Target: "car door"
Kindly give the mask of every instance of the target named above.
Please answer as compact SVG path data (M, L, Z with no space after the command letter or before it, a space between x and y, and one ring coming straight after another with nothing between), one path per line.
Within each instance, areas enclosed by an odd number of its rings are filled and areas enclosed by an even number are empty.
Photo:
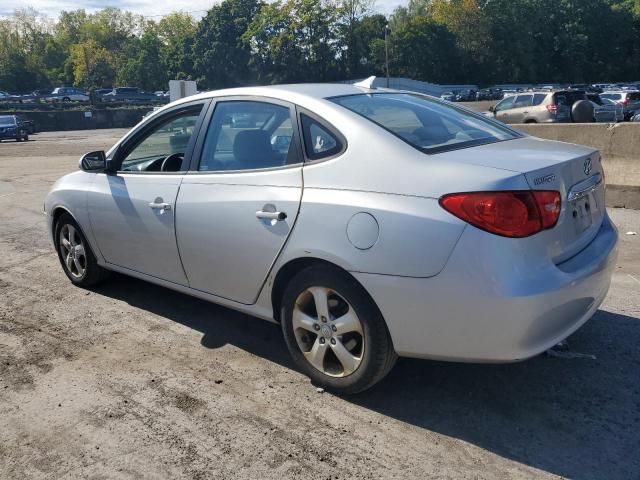
M107 263L182 285L188 284L178 253L175 231L176 199L181 183L190 161L197 131L202 121L203 111L208 102L201 101L175 107L153 118L126 138L108 158L108 173L97 173L88 197L89 216L98 247Z
M530 112L528 111L531 109L533 96L532 94L522 94L516 96L512 107L509 112L510 118L509 116L510 123L523 123L525 119Z
M298 214L302 192L302 160L294 107L284 102L261 98L242 97L221 99L213 105L208 128L199 135L197 150L199 158L192 163L192 170L184 178L177 201L177 242L190 287L245 304L254 303L270 270L291 232Z
M510 110L512 107L516 96L511 96L504 99L496 105L494 112L496 119L504 123L510 123Z

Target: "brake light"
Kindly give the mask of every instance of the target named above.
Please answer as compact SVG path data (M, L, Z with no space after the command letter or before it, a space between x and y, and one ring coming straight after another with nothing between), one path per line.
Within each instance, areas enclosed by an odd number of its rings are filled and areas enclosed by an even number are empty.
M629 104L629 99L625 99L620 102L624 107L627 107Z
M498 191L496 192L479 192L457 193L445 195L440 198L439 203L445 210L466 222L478 228L497 235L514 238L520 238L530 236L543 230L553 228L557 223L561 208L560 192L554 191Z
M553 104L549 104L551 105L546 105L546 107L549 113L554 113L554 115L557 111L557 105Z

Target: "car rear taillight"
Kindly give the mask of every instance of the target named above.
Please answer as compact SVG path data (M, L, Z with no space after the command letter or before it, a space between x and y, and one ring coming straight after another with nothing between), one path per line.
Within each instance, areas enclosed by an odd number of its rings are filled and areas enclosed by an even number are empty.
M515 238L527 237L543 230L553 228L557 223L561 208L560 192L554 191L496 191L494 192L473 192L448 194L441 197L439 203L444 209L466 222L478 228L497 235Z
M546 105L546 109L547 109L549 113L551 113L555 114L557 111L557 105L553 104L549 104L551 105Z
M627 107L629 104L629 99L625 99L620 102L623 106L623 107Z

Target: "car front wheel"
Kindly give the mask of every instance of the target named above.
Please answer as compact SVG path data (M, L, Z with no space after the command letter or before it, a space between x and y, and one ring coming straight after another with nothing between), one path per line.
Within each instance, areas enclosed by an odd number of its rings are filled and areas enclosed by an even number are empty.
M108 275L108 271L99 266L93 253L78 225L71 215L66 213L61 215L56 224L54 232L54 237L57 251L60 262L65 273L72 283L81 287L88 287L96 284L105 279Z
M309 267L296 275L289 283L284 294L282 306L282 328L286 343L296 365L311 378L316 385L337 393L348 394L358 393L369 388L382 379L392 368L397 358L384 320L376 305L361 285L347 273L336 268L322 265Z

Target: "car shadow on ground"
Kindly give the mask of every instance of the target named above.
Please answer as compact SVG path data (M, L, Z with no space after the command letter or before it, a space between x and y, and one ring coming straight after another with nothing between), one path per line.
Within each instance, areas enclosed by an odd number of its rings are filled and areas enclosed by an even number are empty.
M640 319L600 310L595 317L569 339L572 349L595 355L596 359L562 359L543 355L522 363L503 365L480 365L401 359L388 377L369 391L344 400L414 426L463 440L501 456L556 475L584 479L595 478L622 479L637 478L640 471L640 356ZM229 344L289 368L293 368L278 326L192 297L128 277L120 276L95 291L202 332L202 346L216 348Z

